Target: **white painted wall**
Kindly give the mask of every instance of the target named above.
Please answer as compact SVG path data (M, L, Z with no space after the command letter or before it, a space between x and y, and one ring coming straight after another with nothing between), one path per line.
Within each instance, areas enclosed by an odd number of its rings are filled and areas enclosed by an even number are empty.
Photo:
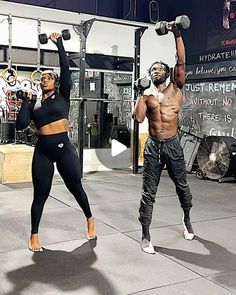
M74 24L80 24L81 20L87 20L95 17L99 19L109 19L90 15L81 14L27 5L14 3L10 3L6 1L0 1L0 45L8 45L8 25L6 20L4 20L9 13L23 17L35 18L36 20L31 20L13 17L13 33L12 40L13 46L17 46L37 48L37 19L48 20L57 22L53 23L42 21L42 31L48 34L53 31L60 31L67 28L71 31L72 37L70 41L65 42L66 51L79 51L79 38L73 30L71 25L60 25L58 22L63 22ZM100 52L104 54L112 54L112 46L117 45L117 55L126 56L134 56L134 29L136 28L99 22L95 22L89 34L87 41L87 53ZM154 25L148 23L148 28L141 39L141 72L144 74L146 70L152 62L159 59L169 63L171 67L174 63L174 45L172 35L158 36L155 32ZM42 46L46 49L55 49L54 45L50 42L46 45ZM146 26L146 24L142 23L132 22L133 24ZM121 21L124 23L132 23L127 21ZM109 20L117 21L115 18Z
M78 24L83 20L87 20L95 17L98 19L108 19L101 17L58 10L38 7L27 5L14 3L10 3L6 1L0 1L0 45L8 45L8 25L7 20L4 20L9 13L15 16L20 16L24 18L13 17L13 25L12 45L22 47L37 48L37 19L48 20L56 23L42 21L41 32L49 34L53 31L60 31L63 29L70 29L72 39L64 43L66 51L79 51L79 36L73 31L73 25ZM93 53L114 54L113 46L117 46L117 55L124 56L134 56L134 32L135 28L121 25L117 25L99 22L94 23L87 39L87 53ZM161 60L173 66L175 62L175 45L173 35L169 34L162 36L157 35L152 24L148 24L132 22L138 26L148 26L141 39L141 51L140 76L147 75L147 70L152 63L157 60ZM145 120L140 126L140 132L143 133L147 132L147 121ZM45 49L55 49L55 45L50 42L46 45L40 45ZM62 23L64 22L72 25L57 24L58 22ZM26 19L27 17L36 19L35 21ZM131 23L128 21L121 21L124 23ZM114 21L120 21L122 20L110 19Z

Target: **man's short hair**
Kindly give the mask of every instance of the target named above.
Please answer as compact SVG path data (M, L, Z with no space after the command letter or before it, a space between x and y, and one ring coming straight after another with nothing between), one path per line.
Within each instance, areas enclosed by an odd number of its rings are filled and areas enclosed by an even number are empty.
M151 74L151 70L154 65L157 64L162 64L160 65L164 66L166 74L166 80L170 75L170 69L169 65L161 61L155 61L157 62L153 62L148 71L149 75Z

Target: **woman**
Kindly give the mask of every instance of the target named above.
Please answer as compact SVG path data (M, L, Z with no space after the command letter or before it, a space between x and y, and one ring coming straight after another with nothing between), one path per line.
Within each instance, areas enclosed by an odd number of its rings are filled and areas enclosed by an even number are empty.
M54 162L68 189L74 196L84 213L87 219L87 230L86 235L87 239L91 239L96 238L95 222L92 216L86 193L82 187L80 171L80 165L77 153L75 148L70 141L67 134L68 130L68 119L70 103L70 94L71 80L68 61L63 45L61 35L57 33L53 33L48 37L57 46L59 55L60 65L60 78L52 71L44 71L41 75L40 86L42 90L42 99L39 101L32 98L32 94L30 94L24 99L16 121L16 129L21 130L27 127L32 119L37 129L38 139L34 152L32 163L32 176L34 191L34 197L31 209L31 235L29 241L29 250L36 252L44 250L39 242L38 229L44 205L50 193L54 171Z

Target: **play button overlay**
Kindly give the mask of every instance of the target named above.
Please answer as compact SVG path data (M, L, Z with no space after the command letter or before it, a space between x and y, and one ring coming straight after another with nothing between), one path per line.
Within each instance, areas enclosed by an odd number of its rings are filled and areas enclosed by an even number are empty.
M106 140L107 143L105 148L95 148L96 157L96 161L98 161L100 165L104 166L109 169L123 169L130 168L132 165L131 144L131 133L129 129L124 125L120 125L116 126L111 126L111 130L108 132L109 136Z
M127 150L127 146L114 139L112 139L111 142L111 153L112 157L114 157Z

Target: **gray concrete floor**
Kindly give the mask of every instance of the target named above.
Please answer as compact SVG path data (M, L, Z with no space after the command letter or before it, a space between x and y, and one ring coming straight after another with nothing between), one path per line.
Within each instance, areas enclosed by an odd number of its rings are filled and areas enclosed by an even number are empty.
M154 211L151 229L152 240L156 250L156 255L149 255L142 252L139 245L141 234L140 225L137 219L142 180L141 174L135 175L128 171L111 171L86 174L83 181L97 224L98 241L87 241L84 236L86 221L80 208L65 187L59 176L55 176L50 196L45 206L40 228L40 237L45 249L43 253L34 253L26 249L30 226L30 209L32 197L32 187L30 183L22 184L0 185L0 294L9 295L47 294L118 295L130 294L149 295L221 295L236 294L236 184L232 182L220 183L214 181L197 179L194 174L189 174L188 178L194 198L194 206L192 212L192 221L196 236L193 241L187 241L183 238L181 221L182 213L173 185L165 170L162 176Z

